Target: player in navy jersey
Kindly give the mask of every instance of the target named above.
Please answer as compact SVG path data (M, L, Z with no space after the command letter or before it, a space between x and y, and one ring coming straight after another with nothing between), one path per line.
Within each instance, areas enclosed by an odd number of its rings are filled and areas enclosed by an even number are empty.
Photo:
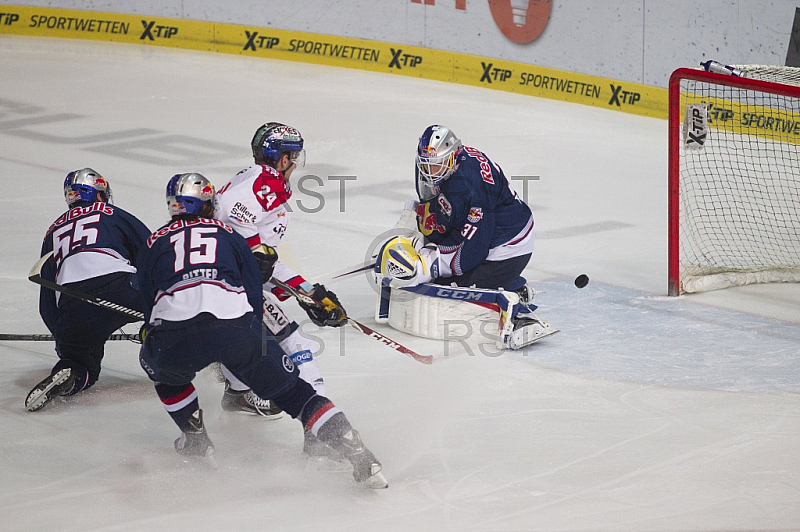
M132 215L112 204L111 188L107 180L90 167L68 173L64 183L65 198L69 209L48 228L41 249L41 257L52 251L52 258L43 265L42 273L45 278L88 294L136 310L142 310L141 294L130 284L135 277L137 255L150 233L146 226ZM55 338L59 359L48 377L36 385L26 397L25 404L29 411L39 410L57 396L73 395L93 385L100 374L105 342L112 333L123 325L136 319L42 287L40 293L40 315Z
M530 291L522 274L530 259L534 248L534 220L530 209L516 193L500 167L479 150L462 144L461 140L446 126L432 125L425 129L419 140L416 155L416 188L419 201L410 202L398 227L415 214L417 237L398 236L386 241L377 256L376 273L391 279L390 287L401 288L430 283L516 292L521 303L513 312L516 339L508 346L521 347L552 333L548 325L535 317Z
M156 392L182 434L175 442L177 452L188 456L211 457L215 450L205 428L197 394L192 382L197 372L214 362L220 362L260 397L274 401L281 409L300 421L306 429L352 464L354 478L370 487L387 487L380 464L362 442L341 411L328 398L317 394L311 384L298 378L299 370L262 321L263 305L262 276L270 277L268 261L257 261L244 238L224 222L214 219L214 188L204 176L196 173L174 175L168 182L166 192L171 221L152 234L139 257L138 281L144 297L146 326L140 360L142 367L155 383Z

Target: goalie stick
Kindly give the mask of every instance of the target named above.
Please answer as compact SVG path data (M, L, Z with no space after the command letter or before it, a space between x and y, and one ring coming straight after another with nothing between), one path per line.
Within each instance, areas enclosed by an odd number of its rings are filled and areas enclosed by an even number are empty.
M103 299L85 293L66 286L60 285L41 276L41 270L46 261L52 256L52 251L43 256L35 263L30 272L28 278L32 282L74 298L79 299L104 308L118 312L143 321L145 317L143 313Z
M433 361L433 357L429 355L421 355L363 324L348 316L346 316L347 323L368 336L399 352L409 356L415 360L424 364L430 365ZM295 289L273 277L269 281L293 296L300 301L310 305L323 306L312 298L299 292Z
M55 340L53 336L48 334L0 334L0 341L53 341ZM138 334L116 333L110 336L107 340L112 341L120 341L122 340L131 341L135 343L140 343Z
M345 269L335 272L321 275L317 277L309 279L311 283L330 284L359 273L368 271L374 268L376 262L372 261L367 261L349 267Z

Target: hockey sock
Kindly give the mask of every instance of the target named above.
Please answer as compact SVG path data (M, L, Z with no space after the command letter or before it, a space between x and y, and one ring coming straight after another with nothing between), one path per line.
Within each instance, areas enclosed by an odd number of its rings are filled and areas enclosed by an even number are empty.
M305 430L310 432L326 443L332 439L338 439L347 429L351 428L342 411L337 407L327 398L320 396L314 396L305 406L301 415L301 420Z
M178 386L174 386L158 383L155 387L157 394L164 405L167 411L181 431L186 432L191 431L190 418L194 412L199 409L199 404L197 392L192 384Z

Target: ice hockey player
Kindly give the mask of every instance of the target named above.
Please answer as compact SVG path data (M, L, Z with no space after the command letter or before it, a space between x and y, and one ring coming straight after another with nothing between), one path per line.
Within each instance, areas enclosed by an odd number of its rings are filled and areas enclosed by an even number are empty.
M273 258L264 250L277 248L288 227L291 215L287 205L292 193L290 178L295 169L305 164L304 139L296 129L276 122L270 122L258 127L251 141L254 164L238 172L228 183L221 187L217 196L216 218L226 223L245 238L258 262L268 271L272 271ZM286 316L278 303L290 297L288 293L270 281L271 276L301 293L311 296L320 306L298 302L317 326L341 327L346 321L346 313L335 294L321 285L312 285L287 265L279 261L271 274L262 275L265 292L265 320L271 320L273 331L300 370L300 376L312 385L321 395L325 395L324 380L313 356L316 345L311 339L300 334L297 323ZM279 415L279 410L261 400L222 367L226 382L222 405L226 410L259 413L268 417ZM305 447L308 452L314 443L308 434Z
M135 278L137 253L151 233L144 224L131 214L113 205L111 188L107 180L92 168L85 168L68 173L64 182L64 192L68 209L48 229L41 248L41 257L51 252L53 257L45 262L41 272L44 278L134 310L142 310L141 294L130 283ZM106 340L118 328L137 319L41 287L39 308L42 319L55 338L55 347L59 359L48 376L32 389L25 399L26 410L37 411L58 396L73 395L92 386L99 378Z
M534 342L557 331L534 315L529 288L521 274L531 258L534 247L534 221L530 208L519 198L500 167L479 150L462 144L461 140L446 126L433 125L426 128L419 139L416 157L416 185L418 200L406 204L406 210L415 212L417 237L396 236L385 243L377 256L376 271L387 279L393 288L415 287L425 283L481 289L498 290L517 295L518 302L511 295L509 308L510 316L503 347L519 348ZM403 219L414 219L406 214Z
M317 393L311 385L298 377L298 369L262 321L262 276L269 273L263 263L259 265L246 241L224 222L213 219L215 189L204 176L196 173L174 175L167 184L166 195L171 221L152 234L139 257L138 281L144 298L146 323L139 362L155 384L156 391L169 414L181 430L181 435L175 442L176 451L185 456L211 457L214 448L204 425L197 392L192 383L197 372L214 362L223 363L241 382L245 383L260 397L274 401L281 409L300 421L306 429L352 464L354 479L370 487L387 487L380 464L365 446L342 412L327 398Z

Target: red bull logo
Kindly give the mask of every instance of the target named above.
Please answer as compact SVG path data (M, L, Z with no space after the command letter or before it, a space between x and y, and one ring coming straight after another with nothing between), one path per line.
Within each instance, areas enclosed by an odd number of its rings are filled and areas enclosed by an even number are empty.
M483 217L483 213L481 208L477 207L472 207L469 212L467 218L469 222L474 223L480 221Z
M108 188L108 184L106 180L102 177L96 177L94 182L95 188L101 187L102 189L106 189Z
M213 198L214 194L214 190L213 185L209 184L206 184L201 191L201 199L202 197L205 201L206 200Z
M436 149L432 146L425 146L427 147L422 147L420 151L421 151L420 155L426 157L436 157L437 153Z

